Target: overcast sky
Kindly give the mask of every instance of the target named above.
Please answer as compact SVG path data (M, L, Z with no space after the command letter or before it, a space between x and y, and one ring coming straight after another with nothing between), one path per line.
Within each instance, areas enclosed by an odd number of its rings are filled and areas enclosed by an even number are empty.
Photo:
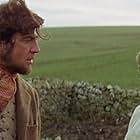
M36 12L40 15L44 17L45 21L45 25L50 26L88 26L109 25L140 25L140 0L26 0L26 2L31 9ZM5 0L0 0L0 1L4 1Z

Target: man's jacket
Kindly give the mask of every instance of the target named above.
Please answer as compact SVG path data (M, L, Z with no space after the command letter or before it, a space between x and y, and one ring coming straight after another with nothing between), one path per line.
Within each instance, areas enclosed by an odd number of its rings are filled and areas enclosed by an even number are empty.
M40 129L41 123L40 119L39 104L39 99L36 91L24 80L18 75L17 81L17 85L16 102L16 130L17 140L40 140Z

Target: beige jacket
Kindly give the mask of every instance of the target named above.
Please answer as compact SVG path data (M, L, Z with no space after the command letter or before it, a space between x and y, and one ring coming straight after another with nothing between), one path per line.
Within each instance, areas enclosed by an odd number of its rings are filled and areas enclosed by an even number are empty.
M17 132L16 131L17 139L18 140L40 140L40 131L41 125L39 109L39 99L36 91L24 80L18 75L17 82L18 90L17 88L16 99L16 124L17 124L16 128Z

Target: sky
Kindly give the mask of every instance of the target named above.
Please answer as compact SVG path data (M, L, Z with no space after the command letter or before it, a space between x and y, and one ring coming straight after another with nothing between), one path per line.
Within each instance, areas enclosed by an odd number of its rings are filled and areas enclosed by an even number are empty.
M45 19L45 21L44 25L47 26L53 27L74 26L101 26L120 25L118 26L125 25L140 25L140 0L26 0L26 2L29 8L36 12ZM6 1L8 0L0 0L0 2Z

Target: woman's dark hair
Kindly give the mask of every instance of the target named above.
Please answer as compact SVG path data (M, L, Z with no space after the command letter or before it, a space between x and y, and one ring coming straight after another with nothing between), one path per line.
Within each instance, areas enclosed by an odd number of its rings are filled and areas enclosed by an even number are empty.
M24 0L9 0L8 2L0 5L0 41L3 41L7 43L9 42L14 34L14 33L19 32L23 34L28 34L30 32L35 30L40 37L39 31L39 27L40 28L44 21L40 16L30 10L26 5Z

